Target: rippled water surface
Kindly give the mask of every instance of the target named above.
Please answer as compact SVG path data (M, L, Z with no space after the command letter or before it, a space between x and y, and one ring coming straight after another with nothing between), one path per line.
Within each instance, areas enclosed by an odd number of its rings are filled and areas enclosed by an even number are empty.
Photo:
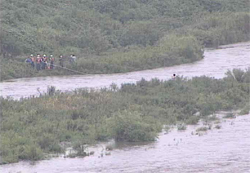
M89 173L99 172L108 173L124 172L128 173L143 172L147 173L168 172L194 173L192 172L222 173L226 172L231 173L250 173L250 115L239 116L235 119L222 120L221 129L213 129L201 136L191 134L198 126L189 126L187 130L183 132L179 132L174 130L168 134L161 133L157 141L150 143L119 143L109 156L100 157L101 148L97 147L95 154L89 157L72 159L60 157L49 160L41 161L32 164L28 162L22 162L0 166L0 173L18 172L27 173L80 173L84 172ZM204 60L195 63L177 66L137 72L133 72L124 74L106 75L73 76L57 77L47 77L20 79L8 81L1 83L1 96L11 96L15 98L26 97L32 95L37 95L37 88L39 87L41 91L45 91L48 85L54 85L56 88L64 91L82 87L101 88L99 87L108 86L112 83L116 83L119 85L126 82L135 82L141 79L142 77L148 80L156 77L162 79L169 79L173 73L189 77L205 75L217 78L221 78L228 69L238 68L247 69L250 65L250 42L232 45L224 46L217 50L206 50Z
M180 76L191 77L204 75L217 78L222 78L227 70L235 68L239 68L244 69L250 67L250 42L224 46L219 49L213 50L205 50L205 58L202 60L194 63L163 68L121 74L101 75L80 75L70 76L48 77L25 78L10 80L1 83L0 87L1 95L5 97L10 96L14 98L27 97L33 95L40 95L36 88L40 88L40 92L46 92L48 86L54 85L58 89L64 91L68 91L83 87L92 88L96 88L107 87L111 85L109 84L115 83L119 85L122 83L132 83L144 78L147 80L154 78L165 79L163 80L170 79L174 73Z

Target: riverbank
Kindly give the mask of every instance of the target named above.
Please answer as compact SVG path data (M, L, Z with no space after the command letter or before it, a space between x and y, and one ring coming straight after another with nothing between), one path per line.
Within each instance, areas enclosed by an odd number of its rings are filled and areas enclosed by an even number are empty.
M249 154L250 150L249 145L250 115L246 115L231 119L223 119L220 124L222 128L218 129L213 128L205 134L200 136L191 134L197 129L197 125L193 125L187 126L187 130L181 131L173 129L169 134L161 133L156 142L138 143L116 143L114 150L112 150L110 155L99 158L101 153L103 144L100 145L93 156L82 158L73 158L75 159L61 157L53 158L49 160L34 162L23 161L18 163L9 164L0 166L0 173L19 172L32 173L36 172L45 173L49 172L54 173L60 172L65 173L73 172L77 173L86 172L100 172L100 170L105 173L128 172L134 173L143 172L149 173L156 172L166 172L175 173L180 171L186 173L194 172L221 173L233 171L234 172L247 172L250 170L249 159Z
M106 53L106 55L100 56L91 56L87 58L82 57L78 57L77 62L73 64L69 63L67 59L65 59L64 64L64 69L60 66L57 58L55 64L56 65L55 69L51 70L47 69L38 71L32 68L30 64L24 63L25 59L24 58L8 59L2 59L1 66L1 80L4 80L13 78L43 76L73 75L74 74L100 74L121 73L140 70L156 68L167 66L171 66L186 63L190 63L199 60L203 58L203 52L202 47L199 43L195 37L189 36L183 36L179 37L175 35L171 35L156 46L149 46L145 48L138 48L126 50L119 52Z
M189 80L178 77L174 80L166 81L162 81L155 79L150 81L142 80L134 84L123 84L119 90L115 84L109 88L98 91L78 90L68 93L64 93L57 91L52 87L48 88L48 93L36 98L29 98L18 101L1 98L1 104L2 116L0 136L1 140L0 150L2 163L7 163L16 162L22 160L39 160L44 158L45 153L60 153L64 151L59 144L62 142L71 142L76 149L83 145L95 143L98 141L104 141L113 138L117 141L154 141L161 130L163 124L177 124L175 123L195 124L201 119L220 110L242 109L242 114L249 111L249 77L250 71L244 72L240 70L233 70L233 72L227 73L227 77L222 79L217 79L206 77L196 77Z
M76 64L71 64L65 61L65 67L74 71L72 71L58 67L57 69L38 71L32 69L30 65L24 63L25 58L1 59L1 81L9 79L29 77L48 76L73 75L78 74L103 74L120 73L171 66L181 64L189 63L201 60L203 57L203 53L202 49L205 47L213 47L218 48L218 46L228 44L240 42L249 40L250 31L247 24L249 24L249 13L225 13L218 15L209 15L199 20L195 23L187 25L164 34L154 45L140 46L133 46L123 47L109 51L103 52L99 55L91 54L84 56L79 55ZM58 59L55 64L59 64Z
M250 42L243 43L222 46L218 49L207 49L204 54L204 58L198 62L163 68L118 74L83 75L63 76L40 77L28 78L14 79L5 81L1 83L0 88L0 95L6 98L10 97L14 99L19 99L23 97L38 96L42 93L47 93L47 87L52 85L56 87L59 91L65 92L72 91L79 88L98 89L105 87L109 87L113 83L117 84L118 87L120 87L122 83L134 83L141 80L143 78L149 80L156 78L163 80L170 80L174 72L178 76L183 76L189 78L201 76L206 75L204 76L213 77L219 79L225 77L225 73L230 70L237 68L244 70L250 67L250 63L248 58Z

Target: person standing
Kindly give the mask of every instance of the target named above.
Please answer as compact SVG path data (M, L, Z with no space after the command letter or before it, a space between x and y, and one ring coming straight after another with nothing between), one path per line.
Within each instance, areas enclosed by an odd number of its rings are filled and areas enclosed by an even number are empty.
M41 59L40 54L38 54L36 60L36 69L39 71L41 68Z
M70 60L72 64L76 63L76 57L73 53L70 57Z
M36 60L34 56L33 55L32 53L30 56L31 58L31 62L32 60L31 65L34 69L35 67L35 62Z
M46 59L47 59L46 55L43 55L43 58L41 59L42 61L41 62L42 66L42 70L44 70L46 67Z
M32 61L30 57L29 57L24 61L27 63L31 64Z
M61 67L64 67L63 60L63 56L61 54L59 57L59 63Z
M54 59L53 55L50 55L50 69L53 69L54 67L54 63L55 59Z

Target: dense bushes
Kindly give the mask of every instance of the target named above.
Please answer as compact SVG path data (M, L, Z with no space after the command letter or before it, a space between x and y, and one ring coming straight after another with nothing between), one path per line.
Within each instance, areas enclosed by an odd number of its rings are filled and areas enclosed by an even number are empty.
M175 35L170 35L163 38L157 45L144 48L137 48L133 49L123 52L109 53L105 55L94 58L95 57L88 58L84 58L77 60L77 64L65 63L65 66L71 69L84 73L111 73L124 72L167 66L193 62L202 58L203 54L202 48L199 43L195 38L196 37L188 36L179 37ZM52 70L45 70L37 72L37 71L32 69L30 65L20 61L9 60L3 59L2 63L2 70L3 72L1 78L3 80L11 78L26 77L38 76L59 75L68 75L75 73L58 67ZM56 64L60 63L57 60L55 63Z
M226 14L209 15L195 25L190 28L182 32L186 32L189 34L193 35L200 41L201 41L204 46L209 47L216 47L220 45L234 43L242 41L248 41L250 38L250 17L249 13L235 13L229 14L231 13L224 13Z
M63 151L60 144L62 142L70 142L77 150L82 151L81 145L89 144L113 138L120 141L150 141L155 139L163 124L183 124L178 126L180 130L186 127L183 123L188 124L196 124L200 118L207 118L207 115L212 114L220 110L242 109L241 114L249 112L249 84L250 68L248 71L236 70L227 73L227 77L223 79L216 79L205 77L197 77L190 80L179 78L168 81L162 81L155 79L148 81L143 79L135 84L123 84L119 90L113 85L108 89L103 89L99 92L83 90L77 90L71 93L54 92L54 87L48 88L48 94L35 98L23 99L19 101L1 98L0 155L2 159L2 163L15 162L19 160L37 160L43 158L45 153L59 153ZM241 81L234 77L238 74L242 74Z
M200 27L198 28L215 38L221 35L226 35L233 38L223 38L223 44L244 39L242 33L249 33L249 16L246 15L243 17L231 14L242 12L248 12L248 4L247 0L239 0L233 3L231 0L213 0L207 1L195 0L183 1L185 0L167 1L147 1L131 0L127 1L123 0L116 1L112 0L96 1L89 0L72 2L67 0L47 1L42 2L30 0L3 0L1 3L1 33L1 50L5 53L10 53L15 55L46 52L55 54L66 53L91 53L98 54L116 48L132 45L137 45L144 46L153 45L163 36L176 29L189 25L194 25L197 21L201 23ZM211 16L207 21L206 16Z
M219 45L232 43L249 40L250 31L249 24L249 13L247 0L239 0L236 2L229 0L211 0L207 1L201 0L152 1L128 0L130 1L121 0L117 1L111 0L94 1L90 0L68 1L69 0L45 1L41 2L32 0L3 0L0 7L1 13L1 20L0 41L1 55L6 58L39 53L53 54L57 57L61 54L65 55L76 54L79 59L79 63L77 69L84 73L106 73L121 72L173 65L197 60L201 58L200 52L195 48L196 46L180 42L181 38L192 37L200 46L215 47ZM53 75L71 74L73 73L65 70L59 70L51 72L46 72L34 73L29 70L24 71L15 60L3 64L3 74L2 79L22 77L42 76ZM167 43L161 43L167 38L171 38L167 44L171 45L174 40L182 44L176 49L181 52L174 52L169 50L165 51L163 46ZM172 47L177 46L173 42Z
M182 37L178 37L174 35L162 39L158 45L152 47L142 48L137 49L122 53L114 53L110 55L104 56L97 59L88 59L82 60L81 59L76 68L80 71L98 71L102 73L127 72L128 71L139 70L158 67L165 66L170 66L172 65L190 62L201 59L203 54L201 47L198 42L195 38L190 36Z
M0 137L1 141L1 151L2 163L7 163L16 162L20 160L39 160L43 158L43 153L40 147L36 144L29 140L31 139L28 138L24 136L26 135L21 133L19 134L14 131L10 129L7 131L4 132L6 133L2 133Z
M36 73L36 71L31 68L31 65L23 63L25 62L23 61L10 60L2 59L0 64L1 70L1 74L0 79L2 80L14 78L31 77L35 75Z
M128 141L132 142L137 141L153 141L157 135L157 134L161 129L160 124L156 121L152 119L149 117L143 117L137 112L131 112L125 111L121 113L120 112L115 116L110 119L111 133L114 138L118 141Z

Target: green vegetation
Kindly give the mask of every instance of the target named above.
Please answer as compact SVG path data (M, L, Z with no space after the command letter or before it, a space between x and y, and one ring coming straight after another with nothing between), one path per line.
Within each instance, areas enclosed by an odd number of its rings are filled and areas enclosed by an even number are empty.
M181 124L177 125L177 130L182 131L186 130L186 128L187 128L185 124Z
M195 116L191 116L187 119L186 123L189 125L195 125L199 122L200 118L201 117Z
M87 58L80 58L77 62L77 64L72 64L68 62L65 63L65 67L71 69L85 73L111 73L126 72L130 71L161 67L162 65L167 66L179 64L184 63L189 63L201 59L203 52L201 51L201 47L198 42L193 36L189 36L178 37L174 35L173 36L164 38L159 45L142 49L137 49L126 52L121 53L117 52L113 52L112 54L104 56L101 58L97 57ZM18 58L18 60L9 60L3 59L1 64L2 71L1 76L2 80L13 78L24 77L38 76L57 75L64 75L66 74L71 75L75 72L70 71L60 68L53 70L45 70L37 72L36 70L31 68L31 65L24 63L25 58ZM60 62L56 61L56 65Z
M222 118L236 118L235 114L233 113L228 113Z
M227 77L223 79L217 79L206 77L196 77L189 80L177 77L175 80L163 81L156 79L149 81L143 79L135 84L123 84L120 89L113 89L116 88L113 84L110 89L105 88L100 91L88 91L83 89L77 90L71 93L63 93L56 91L54 87L48 88L48 93L39 97L23 99L19 101L1 98L0 155L3 158L2 163L16 162L20 160L38 160L43 158L48 153L58 153L63 152L60 143L66 142L70 142L75 149L83 156L86 154L82 146L100 141L104 141L112 138L118 141L153 141L164 125L182 124L193 123L198 121L194 116L197 112L201 112L199 118L205 119L217 111L222 110L234 110L245 109L245 105L249 105L249 99L250 69L244 72L236 69L227 73ZM242 74L238 78L234 78L231 74L235 75Z
M205 131L209 130L208 129L208 128L204 126L205 127L200 127L196 129L196 132Z
M65 0L46 0L42 1L34 0L2 0L0 8L1 12L0 18L1 24L0 37L1 47L0 45L1 69L1 80L23 77L58 75L70 75L76 73L60 69L43 71L38 72L27 67L23 62L25 56L38 53L43 54L54 54L56 58L61 54L65 55L76 54L78 58L77 65L65 65L70 68L85 73L114 73L132 71L167 66L196 61L202 58L201 47L216 47L219 45L232 43L249 40L250 34L248 0L169 0L165 1L159 0L152 1L146 0L77 0L73 1Z
M241 115L250 114L250 103L244 107L240 112L239 114Z
M220 119L215 115L211 115L213 116L210 116L204 119L206 123L207 122L216 121Z
M210 15L206 17L201 21L194 25L186 27L186 28L180 30L184 33L190 34L195 36L205 47L216 47L220 45L234 43L242 41L246 41L250 39L249 32L250 34L250 27L249 25L250 21L250 17L249 13L226 13L228 14L220 15L222 14L214 15Z

